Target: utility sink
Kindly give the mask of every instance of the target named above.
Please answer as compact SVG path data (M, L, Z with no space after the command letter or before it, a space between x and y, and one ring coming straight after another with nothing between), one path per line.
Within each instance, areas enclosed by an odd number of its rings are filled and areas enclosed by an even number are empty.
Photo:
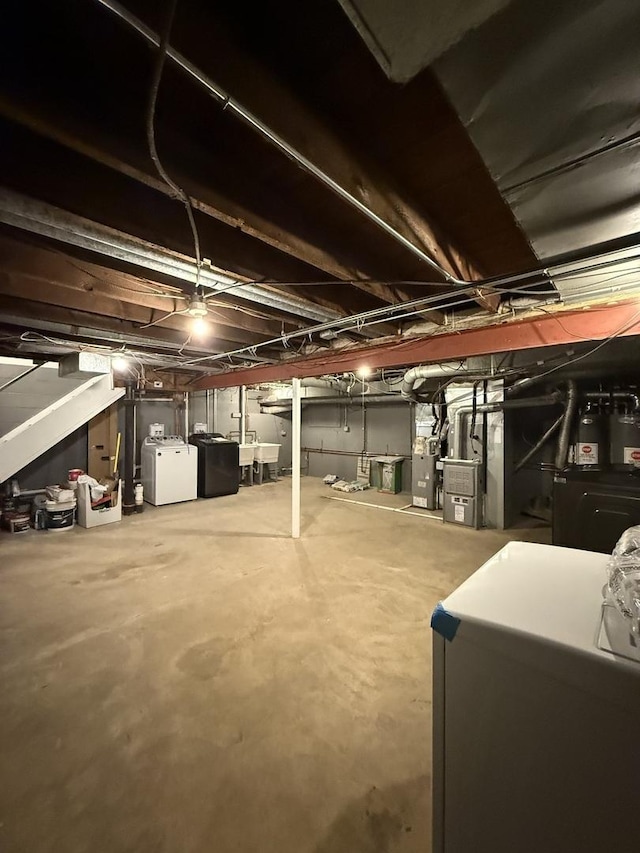
M255 451L254 459L258 462L267 463L278 463L280 444L260 442L252 445Z
M239 443L239 466L242 467L253 464L256 445L252 443Z

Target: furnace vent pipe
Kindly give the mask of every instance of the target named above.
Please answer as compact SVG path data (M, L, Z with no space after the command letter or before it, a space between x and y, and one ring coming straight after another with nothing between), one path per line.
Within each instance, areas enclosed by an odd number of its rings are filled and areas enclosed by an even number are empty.
M423 380L435 378L453 378L458 374L463 377L469 373L465 362L450 362L413 367L405 373L400 388L400 393L403 399L412 402L417 402L416 386L420 384Z
M561 401L561 394L558 390L550 394L538 397L492 402L493 403L478 404L475 408L476 413L492 413L506 410L553 405ZM454 439L453 458L462 459L463 446L462 435L462 418L468 414L472 414L475 409L471 406L463 406L455 409L454 426Z
M566 466L570 440L571 429L578 407L578 394L577 385L574 380L567 381L567 400L566 407L559 438L555 462L555 466L557 470L562 470Z

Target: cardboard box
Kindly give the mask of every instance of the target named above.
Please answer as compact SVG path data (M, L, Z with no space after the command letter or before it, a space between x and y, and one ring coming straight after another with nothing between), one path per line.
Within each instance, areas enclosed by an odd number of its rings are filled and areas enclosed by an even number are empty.
M115 505L103 504L96 508L92 507L89 484L78 483L77 498L77 514L78 524L86 529L121 521L122 505L122 481L120 481L116 492L112 493L112 503L116 499Z

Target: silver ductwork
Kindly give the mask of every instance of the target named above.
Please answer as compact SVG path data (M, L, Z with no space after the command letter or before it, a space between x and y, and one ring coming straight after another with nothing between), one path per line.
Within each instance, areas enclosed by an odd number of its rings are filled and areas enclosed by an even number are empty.
M468 370L466 361L459 361L417 366L410 369L405 373L400 388L400 394L404 400L415 402L417 398L416 392L424 380L435 378L453 378L457 375L464 377L468 375Z
M567 400L565 412L560 431L555 462L555 466L557 470L561 470L566 466L568 455L571 434L571 430L578 406L578 393L576 381L571 380L567 382Z

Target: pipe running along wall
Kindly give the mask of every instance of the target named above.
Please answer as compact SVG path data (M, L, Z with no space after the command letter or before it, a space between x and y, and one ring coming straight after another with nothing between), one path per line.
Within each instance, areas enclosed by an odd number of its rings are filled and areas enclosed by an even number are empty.
M537 397L526 398L515 400L506 400L489 403L478 404L475 408L475 413L491 413L513 409L529 408L541 406L553 405L561 401L562 396L560 391L555 391L549 394ZM453 457L458 459L463 458L462 423L463 416L474 413L474 406L462 406L455 409L454 424L454 438Z

